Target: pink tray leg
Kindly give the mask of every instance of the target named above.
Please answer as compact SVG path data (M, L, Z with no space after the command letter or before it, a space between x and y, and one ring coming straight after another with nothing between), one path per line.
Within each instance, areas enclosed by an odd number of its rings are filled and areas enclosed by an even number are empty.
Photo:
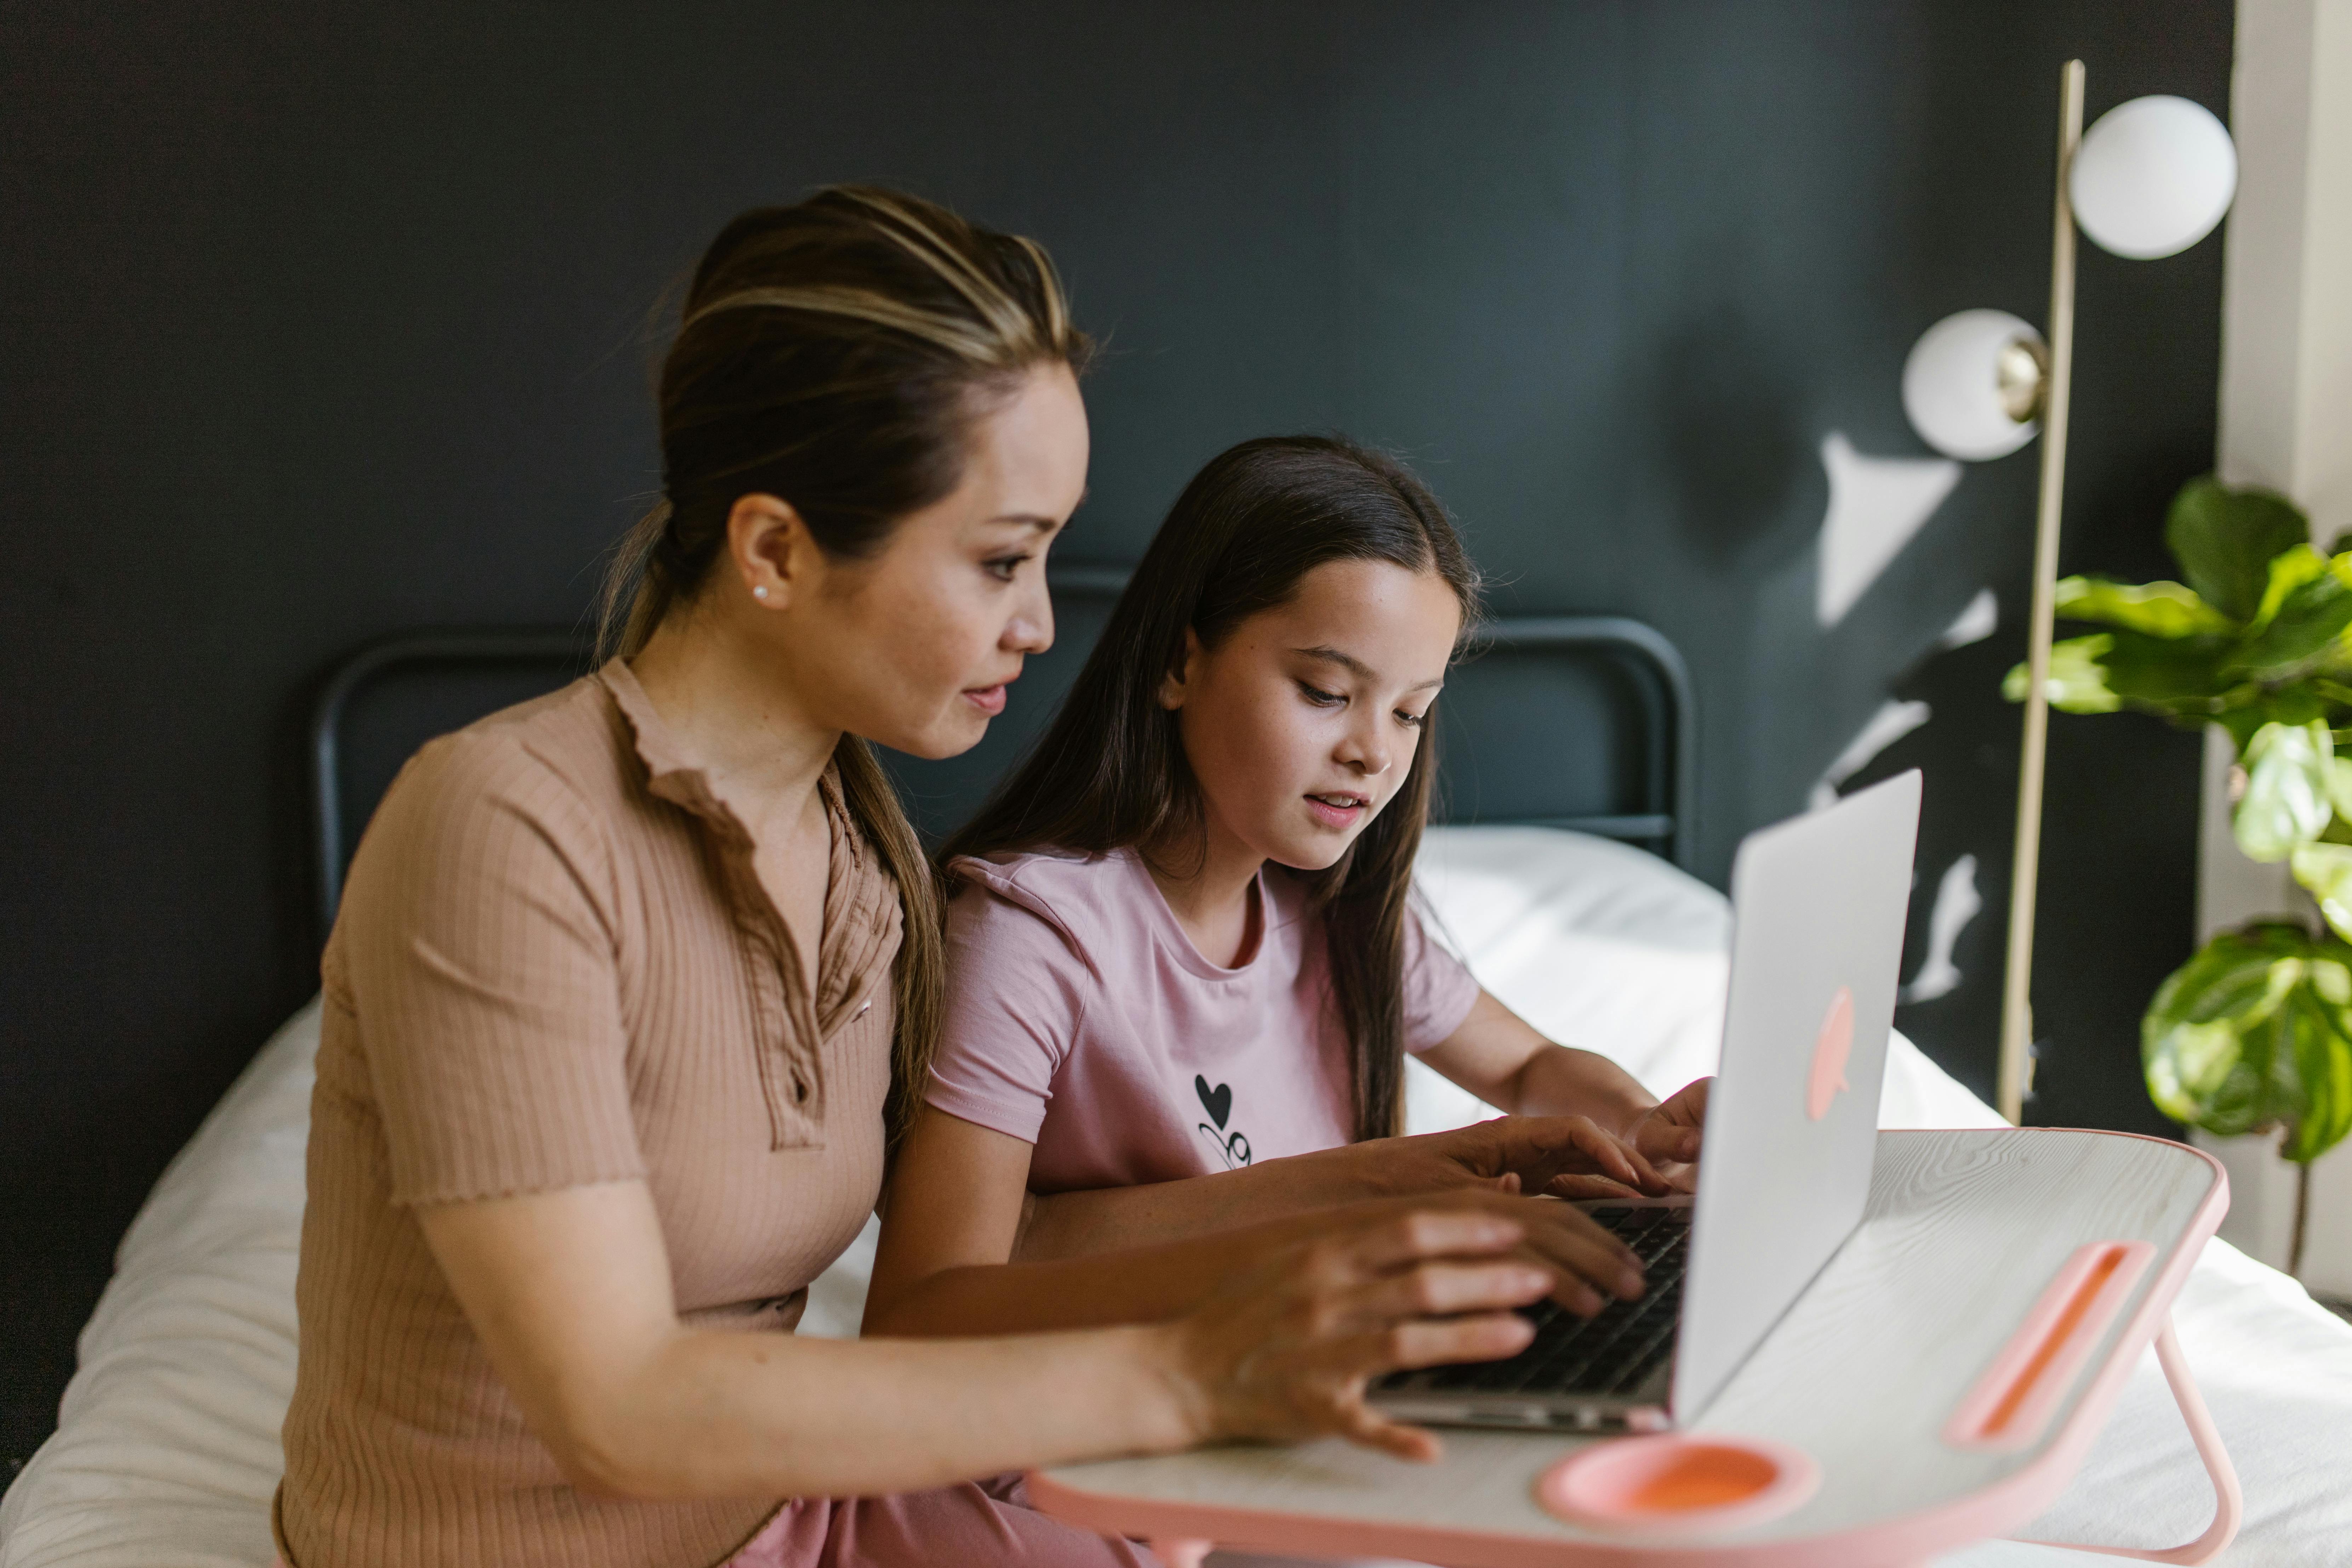
M2158 1360L2198 1451L2208 1470L2215 1494L2215 1512L2207 1531L2195 1541L2169 1549L2145 1549L2052 1542L2075 1550L2166 1563L2201 1564L2215 1557L2231 1542L2241 1523L2243 1498L2237 1476L2178 1343L2169 1314L2155 1342Z
M1213 1542L1205 1540L1169 1539L1153 1539L1147 1544L1168 1568L1202 1568L1206 1558L1213 1548Z

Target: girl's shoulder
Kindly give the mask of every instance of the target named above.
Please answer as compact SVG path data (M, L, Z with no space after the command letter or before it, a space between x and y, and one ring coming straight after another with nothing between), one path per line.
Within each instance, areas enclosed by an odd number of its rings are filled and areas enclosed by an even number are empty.
M1098 855L1050 847L953 858L945 868L952 885L948 917L951 939L1018 941L1043 927L1083 957L1108 944L1116 945L1148 923L1148 899L1158 896L1136 852L1123 848Z

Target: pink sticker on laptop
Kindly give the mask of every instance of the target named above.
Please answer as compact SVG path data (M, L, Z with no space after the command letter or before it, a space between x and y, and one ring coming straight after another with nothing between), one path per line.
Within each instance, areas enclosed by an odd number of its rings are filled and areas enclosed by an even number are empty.
M1818 1036L1811 1064L1807 1101L1808 1118L1818 1121L1826 1115L1837 1093L1850 1088L1844 1076L1853 1044L1853 1005L1851 989L1841 985L1833 996Z

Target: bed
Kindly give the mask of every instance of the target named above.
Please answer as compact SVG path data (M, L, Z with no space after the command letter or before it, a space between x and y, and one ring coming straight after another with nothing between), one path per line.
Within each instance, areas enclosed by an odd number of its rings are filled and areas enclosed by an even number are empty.
M1728 909L1721 896L1673 863L1689 853L1689 691L1670 646L1632 623L1580 618L1503 624L1484 678L1450 693L1449 825L1431 830L1419 882L1439 927L1488 988L1554 1037L1607 1052L1659 1093L1711 1069L1727 977ZM270 1038L163 1177L119 1247L117 1272L83 1334L58 1428L0 1501L0 1568L263 1568L272 1561L267 1507L280 1469L278 1430L295 1375L295 1284L316 1002ZM2352 1331L2280 1275L2212 1241L2174 1310L2179 1338L2244 1481L2247 1522L2225 1561L2271 1565L2352 1563ZM415 739L568 674L580 654L569 638L463 633L368 649L321 688L317 745L321 910L331 910L352 821ZM2152 1358L2140 1367L2077 1481L2031 1533L2045 1539L2165 1545L2196 1536L2211 1510L2206 1479ZM1880 1119L1888 1127L1997 1126L1994 1113L1898 1035L1891 1049ZM854 1335L872 1254L872 1226L814 1287L802 1332ZM1468 1096L1416 1066L1407 1086L1412 1131L1456 1126L1488 1113ZM1973 1568L2104 1560L2047 1547L1988 1542L1946 1561ZM1554 761L1507 757L1500 741L1530 700L1543 705ZM970 777L917 770L900 779L920 809L969 796ZM1116 590L1108 580L1062 588L1067 626ZM373 702L377 738L360 739L362 707Z

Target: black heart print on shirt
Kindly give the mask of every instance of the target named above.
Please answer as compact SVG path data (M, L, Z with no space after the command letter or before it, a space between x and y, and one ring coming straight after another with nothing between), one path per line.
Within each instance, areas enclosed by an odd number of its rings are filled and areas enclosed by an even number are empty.
M1213 1129L1208 1122L1200 1123L1198 1129L1218 1150L1220 1157L1228 1169L1249 1164L1252 1157L1249 1141L1237 1130L1226 1135L1224 1131L1232 1110L1234 1095L1230 1084L1219 1084L1213 1089L1203 1076L1196 1075L1194 1081L1196 1093L1206 1112L1215 1122Z

